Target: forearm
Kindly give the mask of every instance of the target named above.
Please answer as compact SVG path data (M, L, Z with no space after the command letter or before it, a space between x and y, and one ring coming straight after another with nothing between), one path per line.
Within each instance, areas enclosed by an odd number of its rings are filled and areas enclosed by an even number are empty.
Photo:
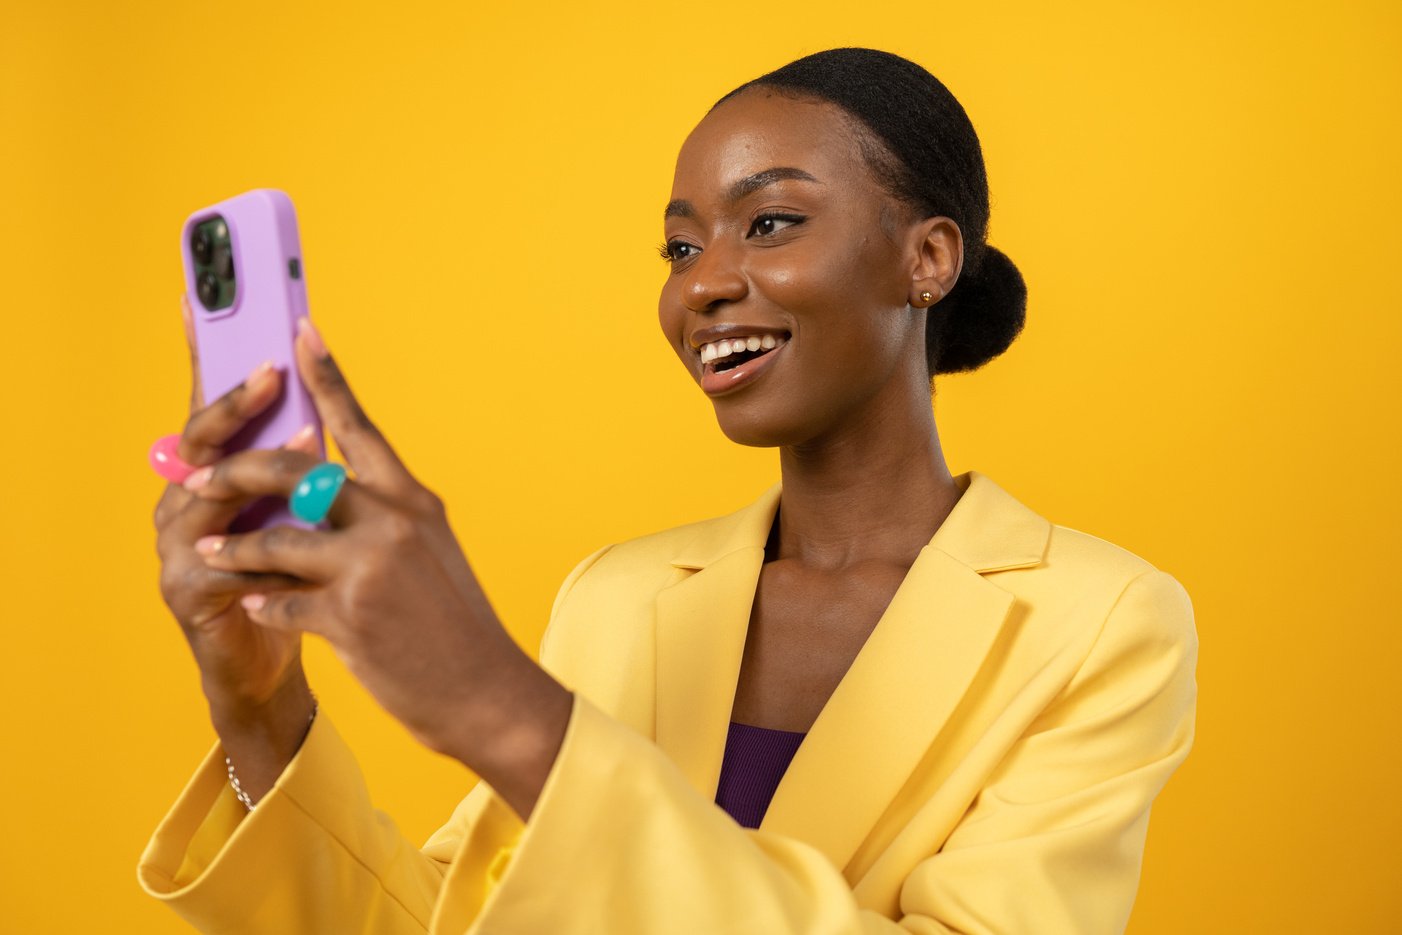
M574 703L573 694L519 649L517 664L500 669L489 685L483 685L472 708L453 719L458 728L451 747L442 751L459 760L493 788L523 821L527 821L550 773L566 733Z
M518 720L511 742L502 746L504 760L482 775L511 807L523 821L528 821L561 748L573 707L573 695L546 673L541 672L550 680L530 696L525 709L530 715L524 722Z

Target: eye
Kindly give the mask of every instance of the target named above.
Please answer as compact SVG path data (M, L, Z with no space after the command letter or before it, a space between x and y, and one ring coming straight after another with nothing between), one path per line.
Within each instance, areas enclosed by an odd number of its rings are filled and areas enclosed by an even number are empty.
M752 233L757 233L762 236L767 236L785 228L777 225L797 225L806 220L803 216L788 214L771 213L758 216L750 228Z
M689 258L694 255L697 248L682 241L672 240L659 245L659 254L665 261L670 263Z

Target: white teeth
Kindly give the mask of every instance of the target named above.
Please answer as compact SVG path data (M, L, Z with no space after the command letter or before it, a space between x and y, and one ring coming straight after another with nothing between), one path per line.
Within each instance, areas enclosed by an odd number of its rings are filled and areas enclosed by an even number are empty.
M722 359L736 353L743 351L771 350L786 343L786 339L767 334L763 336L750 336L743 338L727 339L702 345L700 354L703 364Z

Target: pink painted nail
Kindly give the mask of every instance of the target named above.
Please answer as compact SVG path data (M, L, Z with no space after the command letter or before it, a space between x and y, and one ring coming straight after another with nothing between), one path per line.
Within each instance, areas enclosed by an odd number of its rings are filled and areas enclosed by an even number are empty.
M254 369L245 380L245 385L251 385L266 377L272 371L274 364L272 360L265 360Z
M296 448L306 444L313 436L315 429L315 424L308 424L301 429L296 433L286 442L284 447L292 448Z
M327 357L328 352L324 342L319 333L307 316L303 316L298 319L298 331L306 335L309 347L317 357Z
M226 541L226 537L217 535L203 536L195 542L194 547L197 552L207 557L217 554L221 551Z
M262 594L246 594L239 601L247 611L254 613L262 609L266 601L266 596Z
M182 484L188 490L196 490L206 485L212 475L214 467L210 465L201 468L195 471L188 476Z

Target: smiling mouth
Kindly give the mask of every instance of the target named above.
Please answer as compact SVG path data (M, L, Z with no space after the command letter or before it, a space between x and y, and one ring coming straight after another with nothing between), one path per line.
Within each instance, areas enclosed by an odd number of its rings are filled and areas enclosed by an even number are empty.
M791 342L788 333L771 347L751 350L747 347L730 351L726 348L724 357L713 357L703 363L700 381L701 388L708 395L713 397L727 394L748 385L770 369L773 361L782 354Z

